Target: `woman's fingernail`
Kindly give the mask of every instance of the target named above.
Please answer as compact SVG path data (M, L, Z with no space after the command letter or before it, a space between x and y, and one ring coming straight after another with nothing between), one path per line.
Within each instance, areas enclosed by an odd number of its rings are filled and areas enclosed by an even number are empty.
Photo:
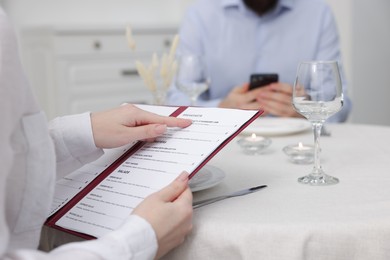
M187 181L189 176L187 172L182 172L178 177L177 179L180 181Z
M155 128L155 132L158 134L163 134L166 130L167 126L165 125L156 125Z

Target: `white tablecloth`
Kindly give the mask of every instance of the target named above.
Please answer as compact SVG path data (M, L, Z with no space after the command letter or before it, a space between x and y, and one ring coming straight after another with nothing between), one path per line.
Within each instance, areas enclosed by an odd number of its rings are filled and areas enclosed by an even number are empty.
M334 186L316 187L299 184L297 178L309 173L313 165L297 165L290 162L282 150L285 145L301 143L313 144L313 135L310 131L288 136L271 137L273 144L261 155L250 156L243 153L237 143L239 136L229 144L207 164L220 168L227 174L223 182L212 188L194 193L194 201L228 193L250 187L266 184L267 188L246 196L228 199L196 209L194 213L194 229L182 245L164 257L164 260L215 259L262 259L266 260L281 259L296 260L349 259L373 260L390 259L390 127L343 124L327 126L332 133L331 137L321 137L322 163L325 172L340 179L340 183ZM42 250L49 250L59 245L82 239L44 226L41 244Z
M223 182L213 188L194 193L194 201L219 195L254 186L266 184L267 188L246 196L228 199L196 209L194 213L194 230L182 245L167 255L164 259L264 259L268 260L277 259L301 260L306 259L361 259L367 260L390 259L390 127L345 124L327 126L332 133L331 137L321 137L321 155L323 168L325 172L340 179L340 183L333 186L317 187L302 185L296 179L310 172L312 165L297 165L290 162L282 150L285 145L301 142L312 145L314 137L310 131L295 135L272 138L273 143L264 154L252 156L243 154L236 142L240 135L228 145L208 163L226 172L226 177Z

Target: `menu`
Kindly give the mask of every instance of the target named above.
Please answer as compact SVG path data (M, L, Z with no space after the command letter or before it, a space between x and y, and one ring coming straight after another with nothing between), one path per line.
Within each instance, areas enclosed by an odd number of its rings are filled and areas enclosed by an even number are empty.
M51 207L50 216L57 212L60 209L88 185L105 170L128 151L132 147L138 142L133 142L118 148L104 150L104 154L97 160L87 164L61 179L56 182L54 197ZM168 116L178 109L178 107L164 106L156 106L140 104L136 104L136 106L142 109L159 115Z
M188 128L170 128L161 136L157 138L152 142L137 142L121 148L123 153L119 158L117 152L108 153L108 156L80 169L79 173L103 171L78 192L63 206L58 204L62 199L56 199L56 204L51 209L56 210L46 223L46 225L87 238L94 238L102 236L120 226L138 204L147 196L163 188L171 182L183 171L190 173L190 178L195 174L224 146L261 114L262 111L196 107L169 107L165 112L177 117L191 119L193 123ZM76 172L67 179L59 182L61 186L65 181L76 180L84 181L84 179L75 178ZM150 106L141 108L152 111L156 108L159 112L161 107ZM69 196L57 193L56 197L64 198ZM109 166L106 165L108 157L113 161Z

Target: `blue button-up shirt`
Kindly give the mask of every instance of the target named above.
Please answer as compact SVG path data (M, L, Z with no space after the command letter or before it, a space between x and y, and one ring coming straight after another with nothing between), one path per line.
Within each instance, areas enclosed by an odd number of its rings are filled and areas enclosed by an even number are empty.
M284 82L293 85L298 65L301 61L318 60L338 60L341 68L341 58L339 40L336 24L330 8L323 0L280 0L274 10L261 17L246 7L241 0L200 0L189 8L184 18L180 31L180 42L178 53L189 53L202 54L206 57L207 68L211 81L209 90L200 97L197 105L204 106L217 106L222 99L235 87L249 81L250 73L279 73L279 82ZM346 94L346 80L341 69L344 92L344 108L328 121L345 121L351 108L351 103ZM187 105L189 99L173 86L168 96L168 102L173 105Z

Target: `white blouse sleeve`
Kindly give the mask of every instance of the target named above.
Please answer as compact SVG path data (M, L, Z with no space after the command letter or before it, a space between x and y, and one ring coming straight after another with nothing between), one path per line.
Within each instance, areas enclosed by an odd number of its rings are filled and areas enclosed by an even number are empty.
M91 260L95 259L114 260L134 260L146 260L155 258L158 246L154 231L149 223L142 218L136 215L131 215L125 223L118 229L98 239L82 242L76 242L64 245L48 253L30 250L20 250L12 252L5 256L5 259L34 259L47 260L52 259L61 260L76 259Z
M94 141L91 123L90 112L86 113L56 118L49 123L49 131L55 145L56 158L57 164L57 178L62 177L87 163L95 160L104 153L102 149L96 147Z

